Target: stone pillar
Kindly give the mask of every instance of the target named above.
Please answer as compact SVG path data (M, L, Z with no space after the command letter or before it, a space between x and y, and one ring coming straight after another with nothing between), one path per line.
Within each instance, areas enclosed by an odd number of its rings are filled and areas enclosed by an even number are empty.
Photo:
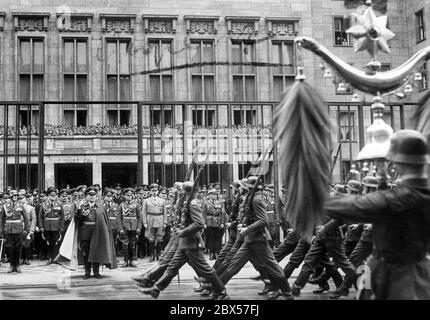
M93 175L92 180L93 186L94 184L98 184L103 188L106 186L102 186L102 173L101 162L95 161L92 163L93 167L92 173Z
M148 184L149 182L149 173L148 164L149 162L148 157L144 157L143 164L143 178L142 180L143 184Z
M45 162L45 189L49 188L51 186L56 186L55 175L55 164L52 162Z

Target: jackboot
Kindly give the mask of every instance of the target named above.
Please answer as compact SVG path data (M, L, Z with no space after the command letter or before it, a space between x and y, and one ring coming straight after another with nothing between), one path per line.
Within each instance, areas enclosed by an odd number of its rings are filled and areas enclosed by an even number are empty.
M102 277L99 272L99 270L100 264L98 263L93 263L93 269L94 277L98 279L101 279Z
M159 295L161 291L156 285L155 285L150 288L139 288L138 290L142 293L150 296L156 299Z
M123 249L124 261L122 265L120 266L124 268L129 266L129 261L128 263L129 259L128 248L124 246Z
M91 277L90 272L91 274L91 264L87 262L84 262L85 275L83 276L83 280L85 280Z

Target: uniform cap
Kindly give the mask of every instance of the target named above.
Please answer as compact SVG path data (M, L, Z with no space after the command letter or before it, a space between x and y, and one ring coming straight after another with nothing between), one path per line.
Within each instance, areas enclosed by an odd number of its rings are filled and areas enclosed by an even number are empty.
M116 189L122 189L122 185L120 183L116 183L114 187Z
M54 194L58 194L58 189L56 189L56 188L52 186L47 189L47 194L49 195L54 192L56 193Z
M361 183L360 181L356 180L349 180L347 184L347 186L351 191L358 192L360 191Z
M134 194L135 192L133 188L126 188L122 191L122 195L124 195L130 193Z
M64 194L68 195L69 193L70 192L66 189L64 188L62 189L61 189L59 193L60 195Z
M105 188L103 192L104 197L105 196L109 194L113 195L114 193L114 191L113 190L109 188Z
M96 194L97 192L96 188L95 188L91 186L89 187L85 190L85 195L89 194L90 192Z
M219 193L217 189L209 189L208 192L208 194L215 194L215 195Z
M390 161L399 163L414 164L422 165L430 163L430 158L428 152L427 138L421 133L417 131L413 130L401 130L393 134L391 139L391 143L389 151L387 157Z
M187 181L183 183L182 188L183 190L188 192L191 191L192 187L193 189L194 182L190 181Z
M369 187L377 188L378 186L378 182L376 178L376 177L369 175L364 177L362 182L364 186Z
M20 189L18 192L19 195L24 195L25 197L26 193L26 190L24 189Z
M13 190L15 189L11 190L10 189L9 195L10 193L10 197L11 197L18 194L17 190Z
M157 188L158 190L159 186L157 183L152 183L149 187L150 190L154 188Z

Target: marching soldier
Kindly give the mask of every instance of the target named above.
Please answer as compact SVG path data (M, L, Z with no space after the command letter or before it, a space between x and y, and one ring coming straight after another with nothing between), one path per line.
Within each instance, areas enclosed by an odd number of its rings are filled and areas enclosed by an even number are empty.
M167 216L166 201L157 196L159 187L156 183L150 184L151 197L145 200L142 209L142 214L143 224L145 228L145 236L148 238L149 244L150 263L158 259L161 248L164 232L165 226L167 223Z
M221 248L223 232L224 232L224 226L226 222L226 214L223 209L222 205L218 199L219 193L216 189L209 189L207 199L203 204L202 211L203 218L205 222L206 234L206 240L208 245L210 260L215 260Z
M31 245L33 241L37 220L35 210L33 206L29 205L26 196L26 191L23 189L21 189L18 194L19 200L24 207L24 211L27 217L30 227L28 235L22 234L22 241L21 246L22 244L21 257L21 264L30 265L29 259L31 254ZM25 228L25 224L23 220L23 228Z
M43 203L40 208L39 215L39 228L47 244L48 248L48 265L53 263L57 253L55 252L58 244L62 237L64 230L64 213L62 205L58 197L58 190L54 187L50 187L47 191L48 196L48 200Z
M114 191L112 189L106 188L105 188L103 193L104 197L104 204L108 217L109 217L110 225L115 246L116 252L118 252L118 232L119 228L118 217L119 207L113 200Z
M119 209L117 217L118 227L119 232L120 236L119 240L123 245L124 262L122 267L137 267L133 262L133 260L135 253L137 238L140 234L142 221L140 209L138 203L133 199L134 191L132 188L127 188L123 190L123 194L125 201L119 205Z
M9 248L9 254L10 268L8 273L14 272L21 273L19 266L19 259L21 247L22 236L27 236L30 230L30 226L28 218L23 205L18 200L18 195L16 190L11 190L10 195L12 200L4 204L0 210L1 222L0 235L5 237L7 243ZM22 219L25 223L23 228Z
M271 236L272 239L271 244L272 248L279 245L279 239L280 235L279 228L279 224L278 219L275 213L275 202L273 196L272 198L271 190L269 185L265 185L264 187L263 185L263 195L266 201L266 210L268 215L269 223L269 232Z
M171 261L163 275L155 283L151 288L145 289L140 287L139 291L145 294L150 295L154 298L158 297L161 291L168 287L171 282L185 262L189 263L196 273L204 277L207 281L211 283L214 291L213 300L229 300L225 287L217 276L215 271L207 262L204 257L203 250L204 245L200 233L203 228L203 221L200 207L196 204L195 199L186 204L181 215L181 226L177 233L179 240L178 246ZM183 189L188 199L192 196L193 182L184 182Z
M349 257L358 243L360 239L363 228L363 224L356 224L346 223L346 232L344 242L346 256ZM348 194L359 195L361 192L361 182L357 180L349 180L346 187Z

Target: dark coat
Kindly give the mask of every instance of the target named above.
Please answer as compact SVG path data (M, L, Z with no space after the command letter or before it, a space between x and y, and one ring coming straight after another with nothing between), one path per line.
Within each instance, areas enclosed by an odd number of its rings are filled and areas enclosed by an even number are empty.
M189 209L185 208L183 211L181 218L181 229L179 235L179 240L178 249L200 249L204 248L204 243L201 236L201 232L204 227L204 223L201 211L201 209L196 200L192 200L190 204ZM187 209L189 212L189 216L187 217L188 213L186 211Z
M369 263L372 288L376 299L430 299L430 260L426 257L430 244L430 188L426 179L408 179L402 181L396 189L387 191L380 191L362 196L341 196L329 199L325 205L326 214L334 218L341 219L355 223L373 223L373 232L374 252Z

